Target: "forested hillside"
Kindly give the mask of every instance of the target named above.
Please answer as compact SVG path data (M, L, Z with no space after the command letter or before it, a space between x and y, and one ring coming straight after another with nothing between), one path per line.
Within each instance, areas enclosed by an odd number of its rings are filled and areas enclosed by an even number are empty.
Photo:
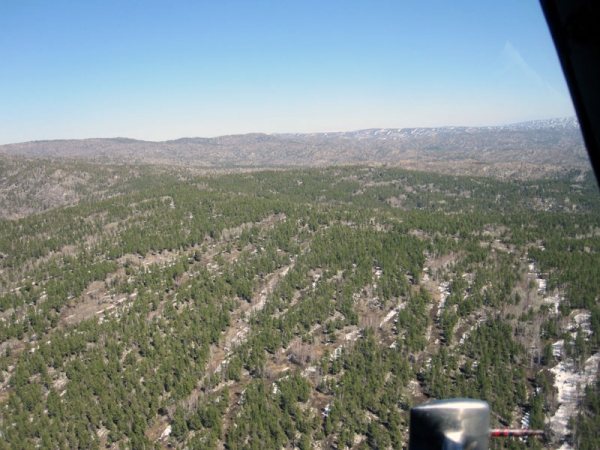
M199 175L180 169L121 166L64 165L62 176L74 185L72 201L49 203L47 212L36 208L36 189L23 187L4 197L7 208L18 204L20 219L0 219L0 448L65 448L330 449L401 448L407 445L409 410L415 404L447 397L474 397L491 403L493 426L546 428L546 437L495 441L491 448L558 448L565 440L581 448L597 448L600 322L600 198L593 174L576 169L545 179L507 181L365 166Z

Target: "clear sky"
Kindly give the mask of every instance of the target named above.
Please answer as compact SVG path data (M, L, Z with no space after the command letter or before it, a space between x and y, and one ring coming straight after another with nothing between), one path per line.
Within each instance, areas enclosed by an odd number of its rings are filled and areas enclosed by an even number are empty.
M101 0L95 1L1 0L0 5L0 144L33 140L119 136L150 140L258 132L267 133L337 131L369 128L462 125L492 125L574 115L572 104L539 3L535 0L512 0L274 1L152 1Z

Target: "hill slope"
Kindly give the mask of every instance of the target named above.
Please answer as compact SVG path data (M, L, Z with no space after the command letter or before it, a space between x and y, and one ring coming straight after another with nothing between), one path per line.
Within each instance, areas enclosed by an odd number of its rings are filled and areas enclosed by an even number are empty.
M100 198L84 193L76 206L58 208L17 220L0 220L0 447L37 448L289 448L400 448L406 444L409 407L430 399L460 396L484 398L493 406L493 426L548 426L546 447L577 440L598 447L592 424L599 417L593 403L600 334L600 198L592 175L576 170L551 179L500 181L495 179L431 174L394 168L353 166L205 175L140 167L128 168L137 176L104 187L111 194ZM540 447L532 441L511 443L513 447ZM117 168L102 166L107 173L119 175ZM575 436L566 426L572 416ZM580 393L569 387L580 383Z
M473 160L479 162L517 162L585 167L589 164L576 119L555 119L546 121L537 121L499 127L470 128L462 127L362 130L354 132L274 135L256 134L236 135L213 138L187 138L162 142L151 142L120 138L106 139L39 141L0 146L0 153L33 157L56 157L79 158L102 162L150 163L171 164L202 167L230 167L239 166L262 167L295 166L318 166L361 163L396 163L406 160L425 161L450 161Z

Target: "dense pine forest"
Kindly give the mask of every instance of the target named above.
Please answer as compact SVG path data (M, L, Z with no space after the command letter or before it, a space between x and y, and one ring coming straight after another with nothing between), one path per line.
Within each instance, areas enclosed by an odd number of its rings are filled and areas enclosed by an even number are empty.
M426 401L452 397L481 398L491 403L493 427L545 428L545 437L494 441L491 448L557 448L566 441L575 448L599 448L600 381L597 377L600 358L600 196L593 174L579 169L535 180L500 181L490 177L453 176L387 167L353 166L305 169L198 173L179 168L22 160L18 176L13 162L0 163L1 210L0 235L0 449L108 448L269 449L399 449L407 446L409 408ZM64 191L40 207L39 188L53 174Z

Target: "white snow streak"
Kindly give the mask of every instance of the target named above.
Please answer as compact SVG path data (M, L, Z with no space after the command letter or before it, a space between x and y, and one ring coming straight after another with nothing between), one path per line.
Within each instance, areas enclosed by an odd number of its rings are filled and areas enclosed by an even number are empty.
M598 365L600 361L600 352L587 359L582 370L576 371L572 361L567 362L563 361L550 370L555 374L555 385L559 391L558 398L560 406L553 417L549 421L550 427L556 438L563 441L569 432L567 426L569 419L577 415L579 405L585 393L585 387L595 382L598 372ZM565 441L561 447L566 450L571 448Z

